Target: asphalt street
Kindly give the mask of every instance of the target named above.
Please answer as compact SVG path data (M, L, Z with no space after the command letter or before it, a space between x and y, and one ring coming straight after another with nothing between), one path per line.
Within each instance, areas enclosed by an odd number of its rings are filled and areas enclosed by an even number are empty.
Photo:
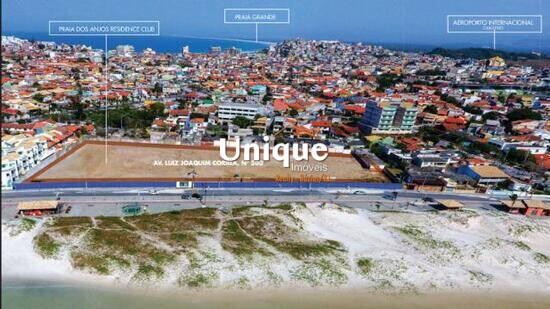
M104 189L84 190L73 190L14 191L2 193L2 219L15 218L17 204L22 201L49 200L58 198L65 208L71 206L70 212L61 214L68 216L113 216L123 215L122 207L133 203L137 203L151 213L200 207L206 207L227 208L245 205L261 205L265 203L274 204L293 202L331 202L354 208L388 210L413 209L420 211L433 211L432 203L427 203L422 200L428 197L434 199L452 199L460 201L468 208L491 209L499 201L487 195L473 195L408 191L399 191L395 200L390 192L386 191L344 190L323 191L309 190L269 190L265 189L237 190L207 190L199 189L195 191L203 197L201 202L197 198L183 199L181 195L184 190L168 189L151 190L127 189Z

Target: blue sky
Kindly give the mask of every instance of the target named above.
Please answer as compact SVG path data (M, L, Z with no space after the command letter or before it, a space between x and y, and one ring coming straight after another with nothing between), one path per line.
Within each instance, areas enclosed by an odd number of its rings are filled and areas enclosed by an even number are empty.
M276 40L299 37L310 39L335 39L347 41L381 42L383 43L437 45L461 45L492 46L492 36L483 34L446 34L446 14L541 14L545 16L542 32L549 31L550 0L270 0L258 1L236 0L153 0L146 1L136 0L96 0L86 1L64 0L2 0L2 33L25 32L47 32L48 20L159 20L161 24L161 34L167 36L184 36L254 39L254 25L223 25L223 9L229 7L257 8L262 7L291 8L291 25L259 25L259 40ZM550 48L548 34L499 34L497 40L497 46L506 47L524 46L537 50Z

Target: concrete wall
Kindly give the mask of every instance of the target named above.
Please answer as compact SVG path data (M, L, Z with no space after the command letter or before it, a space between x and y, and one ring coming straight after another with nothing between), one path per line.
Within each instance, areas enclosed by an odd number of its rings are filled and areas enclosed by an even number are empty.
M401 184L395 183L376 183L354 182L320 182L316 183L296 182L195 182L195 188L220 189L242 188L247 189L255 188L260 189L284 188L303 189L342 188L355 188L370 189L393 190L397 190L402 188ZM15 183L15 190L39 190L44 189L83 188L126 188L135 187L166 188L176 188L176 182L82 182L37 182L33 183Z

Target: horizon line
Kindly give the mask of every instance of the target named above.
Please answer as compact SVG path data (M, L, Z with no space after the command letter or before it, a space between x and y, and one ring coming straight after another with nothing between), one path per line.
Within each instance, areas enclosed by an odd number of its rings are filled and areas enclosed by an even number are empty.
M427 51L426 47L432 50L436 48L457 49L475 48L488 49L492 48L489 46L475 46L458 43L437 44L431 43L412 43L392 42L388 41L384 42L370 41L361 41L334 39L308 39L297 37L278 40L274 41L273 40L265 41L267 40L256 41L252 39L215 37L205 36L205 37L189 35L180 35L168 34L158 36L158 37L187 39L210 40L214 40L235 42L250 43L262 45L272 46L287 40L301 39L307 41L335 41L347 44L355 44L360 43L370 45L379 45L381 46L388 45L400 46L400 50L404 51L412 49L417 49ZM6 33L2 31L1 36L12 36L28 40L33 39L39 41L43 41L48 42L45 40L39 40L22 36L35 34L48 35L48 32L32 31L9 31ZM531 48L529 49L516 49L505 46L496 50L508 52L514 52L535 53L550 54L550 49L542 49L538 51ZM55 36L50 36L53 42L57 41ZM119 36L116 38L124 38L124 36ZM384 47L388 49L392 49L392 47ZM74 39L78 39L78 37L73 37ZM410 44L410 48L406 46ZM460 45L455 47L452 45Z

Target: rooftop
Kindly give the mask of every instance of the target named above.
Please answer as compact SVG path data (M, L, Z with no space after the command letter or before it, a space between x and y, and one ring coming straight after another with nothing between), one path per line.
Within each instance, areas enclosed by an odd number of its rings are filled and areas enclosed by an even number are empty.
M443 199L441 200L437 200L438 203L447 208L452 209L456 209L464 207L464 204L461 203L455 200L451 200Z
M33 210L40 209L42 210L55 209L58 207L59 203L58 201L54 201L44 200L42 201L30 201L20 202L17 207L18 210Z
M509 176L500 169L498 167L492 166L485 166L478 165L469 167L477 174L481 177L486 178L509 178Z

